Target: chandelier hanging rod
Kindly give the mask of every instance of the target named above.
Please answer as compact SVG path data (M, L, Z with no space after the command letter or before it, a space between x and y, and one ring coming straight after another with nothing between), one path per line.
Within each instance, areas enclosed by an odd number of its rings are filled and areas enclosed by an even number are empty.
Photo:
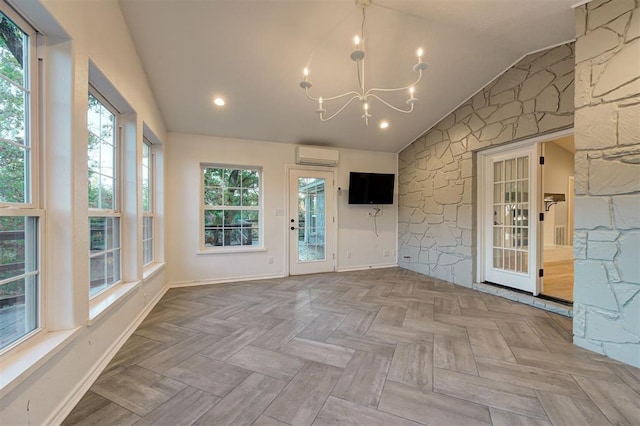
M413 70L418 73L417 79L412 84L397 88L380 88L372 87L365 91L365 48L366 16L365 9L371 5L371 0L356 0L356 5L362 9L362 15L361 34L354 37L355 48L350 57L356 64L356 70L358 82L358 91L351 91L331 97L315 97L310 94L309 89L313 86L309 80L309 69L305 68L303 74L303 80L299 86L305 90L307 98L319 104L316 110L321 121L329 121L340 113L355 100L359 100L362 103L363 113L362 117L367 125L369 120L372 116L369 111L369 100L374 99L396 111L407 114L413 112L414 106L418 99L414 96L415 92L415 87L421 80L423 71L427 69L427 65L422 61L423 51L420 47L417 51L418 62L413 66ZM409 91L409 99L406 100L406 104L410 106L407 110L393 105L376 94L376 93L385 93L405 91ZM350 96L351 96L336 112L327 117L325 115L324 103L333 101Z

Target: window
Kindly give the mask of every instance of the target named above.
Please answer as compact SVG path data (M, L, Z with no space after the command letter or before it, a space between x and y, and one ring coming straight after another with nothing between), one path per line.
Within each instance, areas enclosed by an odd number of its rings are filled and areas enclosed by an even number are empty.
M102 98L98 93L91 89L88 98L88 186L90 249L90 297L94 296L121 280L121 253L119 197L119 148L118 144L119 136L119 130L117 124L117 111Z
M32 138L37 134L35 126L37 119L35 100L36 77L35 32L25 23L11 12L2 10L0 14L0 352L40 328L40 289L39 250L39 220L41 213L38 200L37 157L35 151L38 142Z
M151 143L148 139L144 138L142 149L142 199L143 221L143 265L147 265L154 261L154 231L153 186L153 161Z
M204 247L261 246L261 227L260 210L261 200L260 187L261 173L260 169L242 168L225 168L213 166L202 165L203 191L203 227Z

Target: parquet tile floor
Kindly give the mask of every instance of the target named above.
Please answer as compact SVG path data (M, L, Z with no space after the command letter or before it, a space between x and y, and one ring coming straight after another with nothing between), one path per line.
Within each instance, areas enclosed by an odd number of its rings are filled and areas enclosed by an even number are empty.
M379 270L323 274L249 282L174 289L167 292L66 419L64 424L126 425L130 424L187 425L490 425L575 425L640 424L640 370L572 345L572 319L397 268Z

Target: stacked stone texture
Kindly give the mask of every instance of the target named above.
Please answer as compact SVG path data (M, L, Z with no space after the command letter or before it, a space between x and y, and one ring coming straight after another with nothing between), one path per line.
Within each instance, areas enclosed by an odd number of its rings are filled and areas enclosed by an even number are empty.
M575 262L574 343L631 364L640 367L640 8L640 0L601 0L591 2L576 9L576 59L575 128L575 189L576 193L574 246Z
M476 252L475 195L476 188L475 151L572 127L574 116L574 59L573 42L527 56L490 83L401 152L399 156L399 266L434 277L468 286L472 285Z

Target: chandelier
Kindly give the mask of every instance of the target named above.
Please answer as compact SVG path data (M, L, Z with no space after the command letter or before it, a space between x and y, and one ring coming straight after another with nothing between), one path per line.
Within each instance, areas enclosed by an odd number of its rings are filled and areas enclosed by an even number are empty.
M337 116L353 102L357 100L362 105L363 113L362 117L365 121L366 126L372 116L370 112L370 101L374 99L396 111L407 114L412 112L418 99L415 96L415 87L421 80L423 71L427 69L427 64L422 61L423 51L421 47L417 51L417 63L413 66L413 70L418 73L417 79L409 85L397 88L377 88L373 87L365 90L365 52L366 8L371 5L372 0L355 0L356 6L362 9L362 17L361 34L354 37L354 49L349 57L356 63L356 69L358 84L358 91L354 90L331 97L320 97L316 98L310 95L309 90L312 86L309 80L309 71L306 67L303 72L304 77L300 85L309 99L317 103L318 107L316 111L321 121L328 121ZM405 103L409 106L403 108L392 105L381 97L383 93L397 92L408 91L409 96ZM342 106L337 107L336 111L329 116L325 116L326 111L324 105L333 101L342 101ZM339 102L334 103L340 106Z

